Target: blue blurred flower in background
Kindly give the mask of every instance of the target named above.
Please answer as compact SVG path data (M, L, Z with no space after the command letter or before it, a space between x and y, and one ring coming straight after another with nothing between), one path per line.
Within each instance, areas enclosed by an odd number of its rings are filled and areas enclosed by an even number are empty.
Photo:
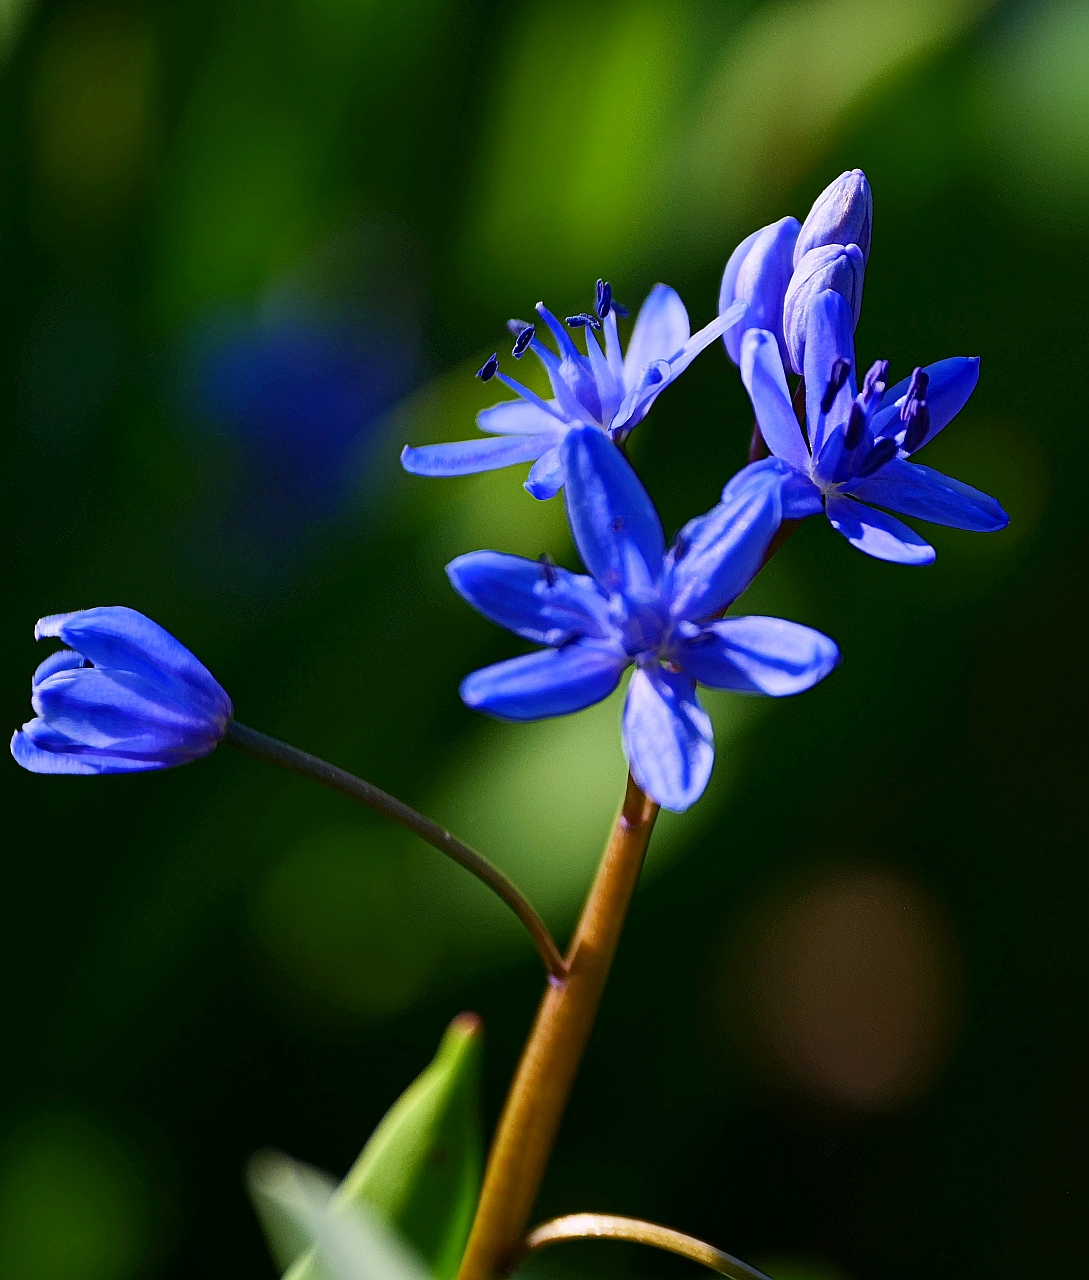
M460 692L467 705L507 720L535 720L581 710L611 694L628 664L635 664L622 722L624 747L635 781L664 807L682 812L698 799L708 782L714 758L712 725L697 696L696 683L742 693L781 696L806 690L834 669L840 657L833 641L808 627L768 617L720 618L757 572L781 519L779 484L771 472L747 486L739 497L688 523L667 552L660 519L644 487L619 450L595 427L573 427L561 445L566 505L574 541L591 576L573 574L550 563L487 551L460 556L447 567L454 588L482 614L526 639L551 647L479 670L466 678Z
M812 300L806 312L805 376L807 444L792 406L775 333L754 328L744 335L741 352L741 375L752 401L760 431L773 457L750 465L730 482L723 495L725 501L755 483L762 490L771 474L780 478L784 517L799 519L825 510L832 525L854 546L876 558L907 564L930 564L936 556L932 547L909 526L867 503L955 528L993 532L1008 525L1008 516L993 498L950 477L907 460L952 420L971 396L978 378L978 358L953 357L914 371L911 377L886 390L887 361L874 364L858 392L854 371L854 315L841 293L825 289Z
M11 751L18 764L35 773L96 774L157 770L186 763L210 753L223 737L233 713L232 701L207 669L169 633L145 616L127 607L103 607L41 618L35 628L35 638L57 637L69 646L47 657L33 676L32 703L37 716L12 736Z
M688 314L677 292L663 284L656 284L640 310L625 355L617 331L618 306L606 281L598 280L595 310L568 317L567 325L585 330L587 354L581 355L563 324L540 302L536 309L556 339L558 354L536 337L536 325L513 320L508 324L516 339L512 353L517 360L530 349L546 368L554 396L548 401L500 371L496 354L478 372L484 381L497 377L520 396L480 412L476 425L496 438L404 448L401 463L412 474L440 477L463 475L534 461L524 487L539 500L553 497L564 484L561 446L569 429L581 424L594 426L619 443L644 418L658 395L687 368L694 358L745 313L745 304L737 303L693 336ZM594 332L604 332L604 354Z

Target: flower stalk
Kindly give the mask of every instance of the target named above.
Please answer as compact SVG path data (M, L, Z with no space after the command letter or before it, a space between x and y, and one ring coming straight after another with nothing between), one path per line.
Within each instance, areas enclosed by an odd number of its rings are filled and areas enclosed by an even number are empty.
M526 1236L519 1251L518 1260L543 1247L568 1241L599 1238L639 1243L673 1253L703 1265L734 1280L771 1280L766 1274L727 1253L696 1238L660 1225L628 1217L590 1213L581 1213L554 1219L540 1225Z
M476 1216L457 1280L493 1280L504 1273L516 1257L594 1021L630 902L641 870L659 806L644 793L629 775L623 803L566 957L567 977L549 984L513 1080L492 1145Z
M567 971L563 958L546 925L526 898L502 872L481 855L453 836L438 824L372 784L291 745L231 720L226 731L226 740L238 748L340 792L382 814L412 832L469 871L491 889L515 914L530 934L551 980L562 981Z

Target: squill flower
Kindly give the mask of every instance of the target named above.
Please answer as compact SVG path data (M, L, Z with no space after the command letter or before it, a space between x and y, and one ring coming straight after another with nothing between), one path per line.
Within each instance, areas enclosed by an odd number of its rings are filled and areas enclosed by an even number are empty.
M35 773L96 774L157 770L186 763L211 753L223 737L234 712L230 698L206 668L168 632L140 613L126 607L102 607L43 618L36 625L35 638L57 637L69 646L47 657L33 676L32 702L36 717L14 734L10 748L18 764Z
M827 290L816 295L807 310L805 355L806 437L794 413L774 332L757 330L747 331L741 349L741 376L753 403L759 428L773 457L751 464L732 480L722 495L726 501L755 483L761 491L771 474L779 477L784 517L798 519L825 511L831 524L853 545L875 558L909 564L929 564L936 558L933 548L911 528L876 506L959 529L994 532L1008 525L1008 516L993 497L909 459L955 417L973 392L978 378L978 358L953 357L914 371L910 378L886 389L887 361L873 364L859 390L855 381L853 315L842 294Z
M565 503L574 540L589 575L571 573L550 563L487 551L460 556L447 567L454 588L480 613L524 638L549 647L476 671L463 681L460 694L468 706L507 720L528 721L576 712L610 695L629 664L636 666L627 694L621 734L634 780L662 806L680 812L700 798L715 759L711 723L697 696L696 683L742 693L783 696L807 690L831 671L840 660L835 642L808 627L775 618L720 616L756 575L782 516L777 475L754 478L741 495L688 523L667 551L659 516L632 467L601 431L581 425L570 429L560 447L566 476Z
M515 339L512 355L519 360L527 350L535 354L547 371L554 396L547 401L499 369L498 355L493 355L477 373L484 382L496 377L520 397L483 410L477 417L478 428L494 437L404 449L400 460L412 474L443 477L471 474L534 461L524 487L539 500L553 497L565 483L560 446L571 428L582 425L592 426L612 440L620 443L648 412L656 397L687 368L696 355L721 335L745 312L745 304L738 303L692 336L688 314L677 292L663 284L656 284L640 310L625 354L621 348L616 319L628 313L614 301L609 283L598 280L595 310L566 318L567 326L585 331L586 355L581 354L564 325L540 302L536 310L556 341L557 352L539 339L536 324L511 320L509 327ZM596 336L600 331L604 338L604 353Z

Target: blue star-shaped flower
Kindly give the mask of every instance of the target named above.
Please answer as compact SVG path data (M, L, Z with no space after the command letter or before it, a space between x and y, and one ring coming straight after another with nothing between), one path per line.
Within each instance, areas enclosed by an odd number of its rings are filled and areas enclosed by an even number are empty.
M33 674L32 701L36 716L12 736L11 751L19 765L35 773L104 774L155 770L183 764L210 753L223 737L233 713L232 701L207 669L174 637L142 614L126 607L102 607L40 619L35 628L35 638L58 637L69 647L48 656Z
M936 558L933 548L911 528L875 506L962 530L993 531L1006 527L1009 517L995 499L941 473L907 460L955 418L976 387L979 360L956 356L914 371L911 377L886 390L887 362L877 362L867 374L859 392L854 375L853 310L840 293L825 289L811 300L806 311L804 355L807 443L792 406L775 333L751 328L741 342L741 371L763 438L774 457L749 465L724 490L724 500L772 474L780 476L784 517L800 519L824 510L833 526L853 545L875 558L907 564L929 564Z
M554 396L547 401L499 370L497 354L489 359L478 373L485 382L496 376L521 397L483 410L477 417L478 428L496 437L404 449L400 458L405 469L416 475L444 477L477 473L533 460L534 464L524 487L539 500L553 497L564 484L560 446L569 430L579 424L592 426L619 442L644 418L658 395L688 367L692 359L743 316L746 304L738 302L693 336L687 313L678 293L664 284L655 285L639 312L626 353L622 353L616 317L628 313L613 300L609 283L598 281L595 311L566 318L568 326L585 329L587 355L582 354L561 322L540 302L536 309L556 340L558 354L537 337L535 324L510 321L516 359L531 349L546 368ZM594 334L604 332L604 353Z
M714 758L712 725L698 698L695 685L778 697L806 690L835 668L840 657L835 642L811 628L769 617L720 617L756 574L781 520L780 483L774 473L752 480L741 495L687 524L667 552L660 519L645 489L623 455L597 427L577 426L568 432L559 448L566 477L565 500L573 537L590 576L573 574L550 563L487 551L460 556L447 567L454 588L480 613L524 638L550 647L476 671L463 681L460 694L467 705L507 720L526 721L576 712L610 695L628 665L635 664L623 717L623 744L634 778L645 791L666 808L682 812L698 799L707 784Z

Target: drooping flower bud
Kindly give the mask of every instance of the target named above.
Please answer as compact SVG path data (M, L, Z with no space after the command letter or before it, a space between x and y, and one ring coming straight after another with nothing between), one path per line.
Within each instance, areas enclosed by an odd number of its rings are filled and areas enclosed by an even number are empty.
M871 237L873 207L871 190L865 175L861 170L855 169L842 174L818 196L798 235L794 251L794 266L798 266L805 255L815 248L831 245L856 245L860 248L864 264L868 259Z
M12 737L11 750L17 762L32 773L97 774L155 770L183 764L210 753L224 736L234 711L230 698L206 668L170 634L142 614L125 607L102 607L40 619L35 629L36 638L57 637L70 647L50 655L38 668L33 678L32 701L36 716Z
M787 358L783 326L783 303L793 269L793 252L800 225L796 218L786 217L750 235L735 249L726 266L720 291L719 314L724 313L734 302L741 300L749 305L743 320L725 333L724 340L728 354L735 364L739 363L741 342L745 331L755 328L768 330L776 336L784 363Z
M820 293L829 290L839 293L850 306L855 325L860 314L864 274L864 258L857 244L831 244L812 249L802 257L789 283L784 304L784 336L789 359L795 373L803 373L806 332L806 314L810 301Z

